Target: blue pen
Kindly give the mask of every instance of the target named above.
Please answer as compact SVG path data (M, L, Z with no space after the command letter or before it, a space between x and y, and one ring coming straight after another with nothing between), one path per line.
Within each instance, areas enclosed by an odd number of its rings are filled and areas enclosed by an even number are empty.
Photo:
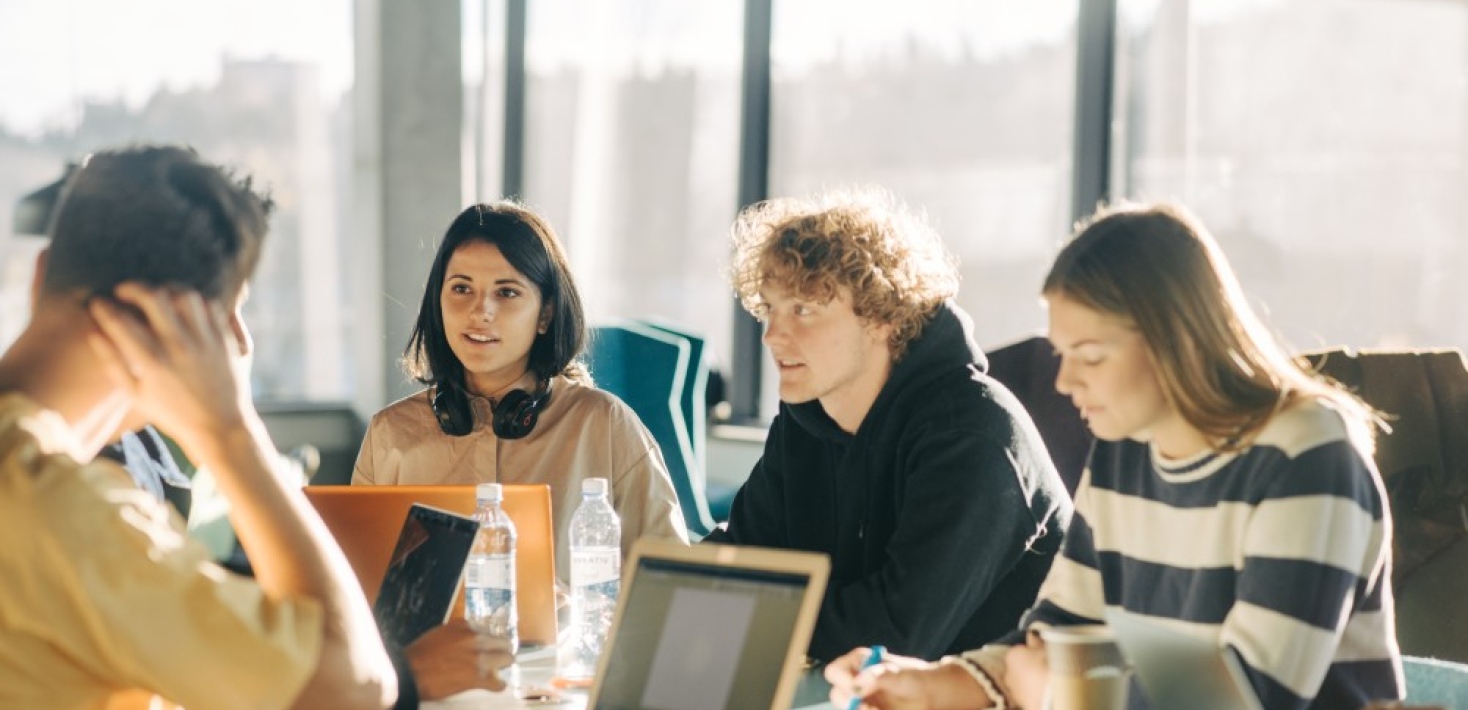
M873 645L870 649L871 653L863 663L860 670L864 671L882 662L885 652L884 646L880 645ZM858 710L862 701L861 697L853 696L849 702L847 710Z

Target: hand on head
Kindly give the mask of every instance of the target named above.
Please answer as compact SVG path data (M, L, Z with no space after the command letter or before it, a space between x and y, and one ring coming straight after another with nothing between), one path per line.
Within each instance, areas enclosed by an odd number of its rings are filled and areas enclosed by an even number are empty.
M463 619L453 619L443 625L430 630L406 648L406 655L413 672L420 698L427 700L444 698L471 689L479 688L495 691L505 690L506 684L496 672L511 664L514 660L506 641L487 638L473 631Z
M98 328L88 339L115 383L133 396L134 410L177 440L188 452L202 442L239 428L251 410L243 353L225 305L194 292L124 283L117 287L110 298L93 298L87 306Z

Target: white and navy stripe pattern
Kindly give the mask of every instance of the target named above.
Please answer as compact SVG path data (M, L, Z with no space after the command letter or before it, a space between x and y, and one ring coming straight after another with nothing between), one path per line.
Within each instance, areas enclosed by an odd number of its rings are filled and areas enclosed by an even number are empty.
M1390 584L1390 519L1383 487L1373 464L1349 441L1340 415L1323 404L1305 401L1276 416L1247 450L1232 454L1206 454L1185 462L1163 462L1145 443L1098 441L1076 496L1076 515L1067 534L1062 558L1057 559L1025 624L1100 623L1107 605L1154 617L1177 629L1235 647L1243 659L1255 689L1265 708L1360 708L1370 700L1402 697L1400 655L1396 644Z

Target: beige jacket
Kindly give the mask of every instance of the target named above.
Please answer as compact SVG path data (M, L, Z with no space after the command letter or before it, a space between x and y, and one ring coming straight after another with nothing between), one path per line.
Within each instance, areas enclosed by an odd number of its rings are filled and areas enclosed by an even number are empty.
M608 477L612 490L612 502L621 520L624 559L635 539L644 535L688 541L687 527L658 444L628 405L607 392L557 376L552 384L552 393L531 433L518 440L500 440L490 427L492 409L487 399L474 397L475 429L463 438L443 434L430 407L426 389L390 405L372 417L355 465L352 483L434 485L491 482L549 484L552 490L552 511L555 522L557 574L563 582L569 579L569 523L581 496L581 480L590 477Z

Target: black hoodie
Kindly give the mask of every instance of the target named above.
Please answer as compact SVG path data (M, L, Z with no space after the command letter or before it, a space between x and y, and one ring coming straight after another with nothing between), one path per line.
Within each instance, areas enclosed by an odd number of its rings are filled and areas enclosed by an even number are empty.
M780 405L760 460L734 500L727 530L716 530L707 541L817 551L831 556L831 577L808 652L814 658L827 661L858 646L883 644L894 653L930 659L980 646L1014 629L1021 613L1031 605L1058 549L1073 507L1029 414L1009 391L985 373L986 359L972 341L969 317L953 303L943 305L897 364L855 434L843 432L816 401Z

